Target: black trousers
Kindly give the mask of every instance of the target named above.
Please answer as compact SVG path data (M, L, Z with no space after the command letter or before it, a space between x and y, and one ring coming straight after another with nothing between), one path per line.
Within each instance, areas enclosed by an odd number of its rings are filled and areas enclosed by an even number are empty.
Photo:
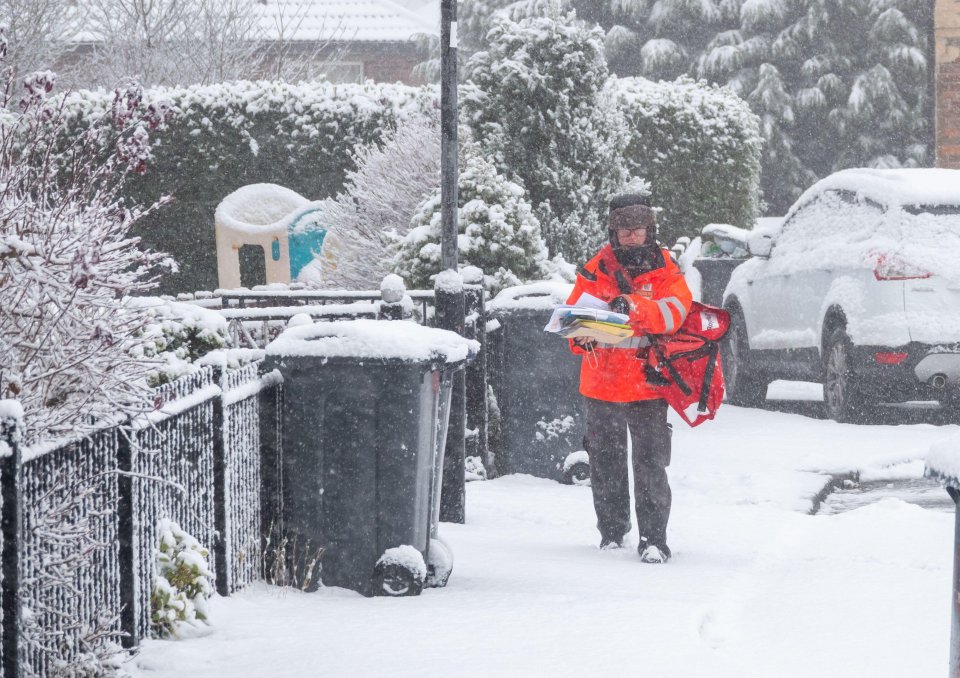
M622 403L609 402L586 398L586 415L587 433L584 443L589 456L592 490L598 528L603 538L620 541L631 529L627 455L628 431L632 442L635 508L640 537L655 545L666 546L666 532L672 497L666 470L670 462L672 426L667 422L667 402L659 399Z

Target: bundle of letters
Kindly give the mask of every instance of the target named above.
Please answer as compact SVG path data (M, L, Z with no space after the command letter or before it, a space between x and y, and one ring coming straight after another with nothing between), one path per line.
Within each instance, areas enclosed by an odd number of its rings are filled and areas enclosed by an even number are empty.
M634 332L628 323L628 316L608 310L605 303L601 302L604 308L598 308L599 304L583 305L561 305L555 308L551 317L544 330L571 339L582 337L593 339L602 343L615 344L633 336Z

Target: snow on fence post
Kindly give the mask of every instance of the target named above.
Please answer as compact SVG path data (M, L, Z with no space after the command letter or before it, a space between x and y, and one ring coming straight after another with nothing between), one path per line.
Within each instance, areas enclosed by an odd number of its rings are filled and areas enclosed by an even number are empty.
M124 634L121 641L124 648L134 648L139 644L138 621L138 590L136 560L136 553L133 478L133 442L136 432L130 428L123 428L119 433L117 444L117 468L118 472L117 485L117 527L120 600L121 604L120 619L120 628Z
M3 540L0 549L2 556L0 595L2 602L2 666L4 678L18 678L20 674L19 667L19 651L20 603L19 589L20 551L20 535L22 523L19 471L21 456L20 442L22 438L23 422L23 409L17 400L0 400L0 492L2 496L0 503L0 530Z
M397 274L388 274L383 280L380 287L381 299L378 316L382 320L399 320L403 319L408 315L405 311L403 303L406 295L406 289L403 281Z
M466 312L466 336L479 342L481 346L476 358L466 369L466 402L467 428L477 433L471 438L476 441L471 452L479 457L486 467L488 459L487 353L486 325L487 321L483 283L483 273L481 269L471 266L463 269Z
M214 537L213 550L214 554L216 587L217 593L222 596L229 596L229 570L227 542L227 511L226 482L227 466L224 431L223 366L213 366L212 383L221 387L221 393L213 399L212 417L213 451L213 489Z
M955 504L954 557L951 604L951 635L949 657L949 677L954 678L960 675L960 435L933 445L926 461L925 476L940 481Z

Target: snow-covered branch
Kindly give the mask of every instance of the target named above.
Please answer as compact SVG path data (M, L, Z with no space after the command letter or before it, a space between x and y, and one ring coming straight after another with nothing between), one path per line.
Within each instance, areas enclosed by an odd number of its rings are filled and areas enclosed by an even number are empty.
M8 73L6 92L0 106L0 353L5 357L0 372L0 395L19 398L25 409L28 441L90 427L98 420L139 409L147 392L143 364L131 355L145 322L144 312L126 299L155 286L160 266L171 264L164 255L142 250L131 231L137 221L161 203L145 208L124 204L119 193L129 172L144 172L149 158L149 131L164 123L164 108L142 106L139 87L117 90L106 121L72 137L66 133L62 98L52 96L53 74L41 73L26 78L20 91Z

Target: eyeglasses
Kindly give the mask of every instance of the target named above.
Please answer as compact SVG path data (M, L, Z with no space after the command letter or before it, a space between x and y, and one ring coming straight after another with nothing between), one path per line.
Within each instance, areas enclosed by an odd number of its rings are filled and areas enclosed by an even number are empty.
M637 228L620 228L616 229L617 237L627 237L633 234L640 233L646 235L645 229L641 227Z

